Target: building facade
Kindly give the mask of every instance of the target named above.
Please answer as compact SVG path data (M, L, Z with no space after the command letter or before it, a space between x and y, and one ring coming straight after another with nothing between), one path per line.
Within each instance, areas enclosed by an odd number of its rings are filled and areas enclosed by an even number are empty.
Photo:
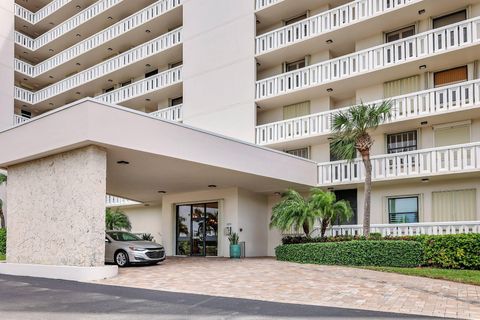
M272 255L281 238L280 233L268 227L272 206L279 201L281 191L290 186L306 193L311 186L335 192L338 199L349 200L356 214L350 221L331 230L332 234L362 232L364 171L361 159L351 162L333 157L330 151L331 120L334 113L362 102L369 104L389 99L393 107L392 119L374 131L373 159L372 221L374 229L387 234L450 233L479 231L480 221L480 1L474 0L56 0L8 1L0 4L3 27L0 36L2 42L0 127L10 134L24 130L64 115L79 107L79 102L121 106L152 119L160 119L231 141L231 146L213 148L210 157L234 161L250 153L257 158L244 158L245 165L255 167L257 162L278 169L278 177L263 168L251 171L242 163L235 167L222 162L226 169L244 173L238 176L229 171L208 177L195 170L195 177L169 176L168 170L147 188L143 183L155 175L155 161L135 155L146 167L136 167L128 179L114 169L106 169L107 205L121 208L131 217L133 232L149 233L166 246L168 255L228 256L228 233L238 231L247 256ZM151 139L181 141L173 126L164 133L149 131L139 123L138 132L145 135L127 149L153 153L145 144ZM115 153L108 148L118 136L114 135L97 142L107 149L106 163L132 165L133 153ZM180 159L194 161L197 154L202 157L204 139L200 135L190 148L179 142ZM112 111L112 116L105 115L105 126L128 132L133 124ZM52 132L51 143L21 161L38 161L54 150L63 151ZM16 166L22 150L18 150L18 157L1 161L4 169ZM73 130L74 124L62 123L62 130ZM244 144L259 151L241 151ZM169 162L173 173L176 162ZM118 117L117 125L109 123Z

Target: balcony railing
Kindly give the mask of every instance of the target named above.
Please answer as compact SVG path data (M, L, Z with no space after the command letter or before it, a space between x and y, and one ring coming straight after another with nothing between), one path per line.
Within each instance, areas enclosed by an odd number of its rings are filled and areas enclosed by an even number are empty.
M106 195L106 207L114 207L123 206L138 205L142 203L138 202L122 198L109 195Z
M33 93L31 101L24 101L33 104L38 103L79 86L126 67L127 66L138 62L146 58L157 54L181 43L182 27L157 38L96 65L88 69L82 71ZM20 97L15 98L20 99Z
M467 109L476 106L480 106L480 79L447 86L390 98L392 109L392 116L389 122L393 122L406 120L417 117L428 116L451 111ZM256 127L256 144L265 145L331 133L331 126L333 115L341 111L346 111L349 107L345 108L337 109L291 119L267 124ZM380 103L382 101L375 101L368 104Z
M480 42L478 31L480 27L480 17L472 19L412 36L398 41L392 42L320 63L297 70L257 81L256 86L256 98L260 100L334 81L400 64L420 58L453 50Z
M21 124L30 120L30 118L25 117L17 115L14 114L13 119L13 126L16 126Z
M15 62L15 70L30 76L35 77L61 65L124 34L162 15L176 7L182 4L182 0L159 0L153 4L122 20L115 24L82 41L44 61L34 66L17 59Z
M150 93L181 82L182 80L182 66L173 68L158 74L133 83L129 85L104 94L96 97L96 99L112 104L116 104Z
M465 234L472 233L480 233L480 221L458 221L453 222L432 222L412 223L390 224L371 224L371 232L380 233L384 236L402 236L425 235ZM327 230L327 236L356 235L363 235L363 225L344 225L342 226L333 226ZM320 227L314 229L312 236L320 236Z
M34 13L18 4L14 3L15 9L15 16L20 18L30 23L31 24L35 24L39 22L55 12L73 0L54 0L49 3Z
M72 17L61 23L57 26L34 39L15 30L15 43L34 51L56 39L68 32L89 21L97 16L124 1L122 0L100 0Z
M418 150L393 154L388 154L371 157L372 167L372 180L375 181L409 178L476 171L480 170L480 143L472 143L468 144L456 145L445 147ZM363 182L365 177L365 171L363 163L361 159L356 159L352 161L337 161L318 164L318 182L320 186L356 183Z
M277 3L284 0L255 0L255 9L258 10L262 9L269 6Z
M182 109L182 105L178 105L174 106L163 109L150 113L148 114L151 116L165 120L177 122L181 122L183 119Z
M256 37L256 54L261 54L270 51L322 34L362 20L374 17L378 15L409 4L418 0L357 0L332 9L298 22L269 32Z

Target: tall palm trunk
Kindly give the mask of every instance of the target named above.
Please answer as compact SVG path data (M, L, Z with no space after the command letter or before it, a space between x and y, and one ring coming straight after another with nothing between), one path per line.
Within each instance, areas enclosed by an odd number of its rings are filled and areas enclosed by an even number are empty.
M362 160L364 164L365 170L364 196L364 209L363 226L363 230L364 236L369 236L370 232L370 220L371 198L371 184L372 166L370 158L370 154L369 149L365 151L361 152Z
M323 220L322 218L321 229L321 235L322 239L324 237L328 226L329 226L330 222L330 220L326 218L324 218Z
M3 211L1 207L1 201L0 204L0 227L1 229L5 229L6 228L5 217Z
M310 236L310 228L308 223L306 222L305 222L302 227L303 227L303 230L307 238L308 237Z

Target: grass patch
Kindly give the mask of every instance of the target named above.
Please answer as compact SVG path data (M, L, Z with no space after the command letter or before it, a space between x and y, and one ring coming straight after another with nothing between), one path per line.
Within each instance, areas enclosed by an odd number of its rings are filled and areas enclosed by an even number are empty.
M0 261L2 261L6 259L5 255L1 254L0 255Z
M363 268L371 270L386 272L397 273L407 275L425 277L429 278L446 280L463 283L476 285L480 285L480 270L472 270L450 269L428 268L408 268L386 267L363 267Z

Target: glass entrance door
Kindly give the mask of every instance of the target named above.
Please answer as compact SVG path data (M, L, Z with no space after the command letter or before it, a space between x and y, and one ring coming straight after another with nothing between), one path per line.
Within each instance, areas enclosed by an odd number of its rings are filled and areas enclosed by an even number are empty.
M218 238L218 203L202 203L204 204L178 205L176 208L176 255L202 256L217 256Z

